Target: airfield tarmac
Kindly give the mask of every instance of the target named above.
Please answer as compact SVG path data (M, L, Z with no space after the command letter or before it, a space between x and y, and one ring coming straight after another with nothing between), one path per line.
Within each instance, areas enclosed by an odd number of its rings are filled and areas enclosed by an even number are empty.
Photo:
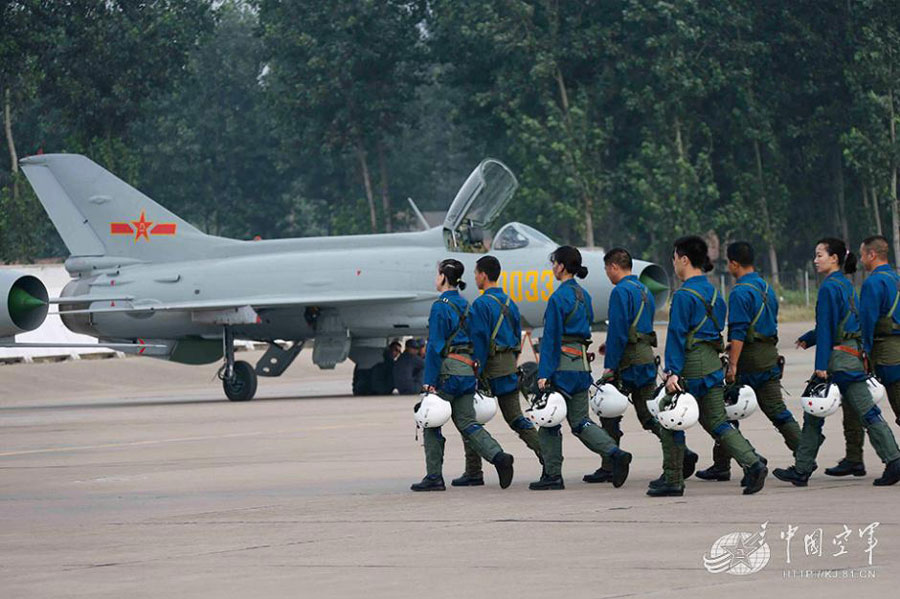
M527 483L539 477L539 463L498 417L487 427L516 459L516 477L510 489L500 490L492 467L487 465L485 488L450 488L449 480L463 471L460 436L446 426L445 493L413 494L408 489L425 471L411 413L415 397L351 397L349 361L333 371L318 371L306 351L282 378L261 380L257 399L247 403L228 403L214 374L217 366L190 367L148 359L86 360L61 363L0 366L0 597L369 597L658 597L785 596L798 597L895 596L900 577L900 487L876 488L870 484L883 470L870 445L866 447L867 477L835 480L821 473L844 454L839 415L828 419L817 472L806 489L796 489L771 477L761 494L742 497L737 466L729 483L712 483L689 478L684 498L652 499L644 495L648 482L661 473L658 441L639 427L632 411L625 415L623 447L635 454L630 478L622 489L581 483L581 476L600 464L565 428L564 492L528 492ZM768 563L761 571L744 576L707 572L703 560L720 537L735 532L755 533L767 522ZM740 427L773 467L790 465L789 451L761 412ZM789 406L799 419L798 397L814 357L783 341ZM700 468L710 465L711 439L698 427L688 432L688 445L701 454ZM871 563L859 531L876 522ZM786 342L809 327L800 323L781 326ZM796 526L787 564L785 531ZM257 359L258 353L239 353L239 359Z

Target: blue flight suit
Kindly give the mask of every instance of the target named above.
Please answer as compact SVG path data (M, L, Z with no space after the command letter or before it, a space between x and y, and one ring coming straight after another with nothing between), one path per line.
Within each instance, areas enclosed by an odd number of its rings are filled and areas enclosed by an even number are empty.
M604 456L613 456L621 452L610 435L590 419L588 413L588 390L593 382L586 352L586 343L590 343L593 312L590 295L571 278L558 286L548 301L544 317L544 332L540 345L540 360L538 370L538 378L547 380L566 397L567 419L573 433L589 449ZM563 459L561 426L543 427L538 431L546 475L552 477L560 476ZM582 355L576 355L579 347Z
M653 348L656 344L653 319L656 310L654 297L640 280L633 274L622 278L613 288L610 294L608 312L608 325L604 369L613 371L622 388L630 397L641 426L658 437L660 426L648 409L647 402L654 396L657 368ZM620 418L600 418L601 425L619 445L623 436ZM608 459L604 459L601 470L608 472L611 467Z
M562 353L563 336L574 338L591 339L591 325L594 317L591 298L587 291L580 287L572 278L557 287L548 301L544 316L544 330L540 345L540 360L538 370L538 379L548 379L555 387L570 395L588 390L593 382L589 369L579 370L559 370ZM576 287L580 290L584 301L576 301Z
M426 348L424 385L435 387L442 398L450 402L452 407L452 420L467 442L479 455L490 462L502 451L501 447L475 419L474 404L474 393L476 386L475 372L470 365L452 356L457 355L467 360L473 350L466 322L460 323L463 316L468 322L469 314L468 302L455 290L444 291L432 306L429 318L428 339ZM442 477L442 469L445 441L440 428L427 428L423 430L427 476L434 479Z
M900 275L887 263L874 269L868 278L864 281L861 293L860 316L863 340L863 347L874 363L875 371L882 383L888 386L900 381L900 359L895 355L885 355L882 360L881 353L897 353L897 347L900 343ZM898 407L892 402L896 413Z
M480 368L480 374L489 387L488 391L497 398L498 406L507 424L540 459L540 448L537 431L532 422L523 414L519 397L516 368L521 339L521 320L518 306L498 287L490 287L473 302L469 322L469 330L473 346L473 355ZM481 458L468 443L464 443L466 459L465 476L476 479L483 475ZM497 333L493 340L494 351L492 356L492 336L496 327Z
M637 334L653 335L653 318L656 310L653 296L635 275L628 275L619 281L613 289L609 297L608 319L609 323L606 340L606 351L603 368L618 371L629 340L629 332L633 322L640 315L636 324ZM656 362L633 364L618 372L618 376L627 387L635 389L654 383L656 379Z
M816 307L816 328L799 338L807 347L816 346L815 369L827 371L841 392L847 460L851 462L862 462L862 438L858 432L862 426L868 431L871 443L885 464L899 457L900 453L893 435L874 402L865 383L866 374L862 356L862 336L859 317L859 297L853 285L842 272L836 271L825 278L818 292ZM801 474L809 474L816 469L816 458L819 447L825 438L821 431L825 419L806 413L804 419L800 443L796 451L795 470Z
M696 398L700 409L700 425L745 469L757 463L759 458L750 444L736 428L726 420L723 390L724 372L719 355L723 351L721 334L726 321L726 303L704 275L688 278L672 297L665 353L666 371L678 375L683 387ZM663 429L664 472L667 484L683 487L684 432Z
M895 414L897 423L900 424L900 276L886 263L874 269L864 282L860 296L860 306L859 315L863 347L877 376L886 387L889 402ZM847 458L862 462L864 434L861 422L852 415L844 418L845 441L847 445Z
M483 368L487 368L491 347L491 335L502 313L503 307L509 298L508 315L503 320L494 340L497 353L509 352L518 353L521 341L521 320L518 306L498 287L492 287L487 290L473 302L470 320L470 329L473 345L473 352L475 359ZM517 391L518 376L514 373L489 379L490 390L496 397Z
M738 279L728 298L728 340L744 342L737 366L736 384L750 386L754 390L760 408L781 434L788 448L793 452L799 443L800 427L794 417L783 401L780 382L782 374L778 361L777 342L778 335L777 326L778 301L774 291L758 273L751 272ZM730 468L730 457L720 444L716 444L713 453L715 467L720 470ZM736 421L731 421L736 428L740 424Z

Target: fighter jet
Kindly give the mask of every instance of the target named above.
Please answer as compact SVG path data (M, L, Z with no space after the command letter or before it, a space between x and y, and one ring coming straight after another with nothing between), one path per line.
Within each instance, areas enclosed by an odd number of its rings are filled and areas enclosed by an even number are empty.
M420 231L387 234L246 241L207 235L84 156L52 153L20 160L21 167L71 254L64 266L73 278L57 298L50 298L38 280L9 273L0 279L0 297L8 300L0 314L0 338L37 327L55 302L65 327L125 352L188 364L223 363L219 373L227 399L244 402L255 397L258 376L276 377L284 373L306 345L312 345L312 359L320 368L330 369L349 358L356 364L355 377L362 376L384 360L384 350L390 338L425 335L430 306L438 295L432 286L438 261L451 256L464 262L469 280L477 257L490 250L504 267L500 283L520 306L524 326L540 330L545 304L557 285L547 257L558 245L547 236L522 223L508 222L489 238L494 223L519 186L513 173L498 160L486 159L468 177L453 200L442 226ZM604 274L601 252L585 252L584 260L591 273L584 283L593 297L596 328L604 325L611 285ZM634 270L661 306L668 294L668 276L659 265L637 261ZM268 350L255 365L235 359L235 339L268 343ZM478 292L472 284L464 294L471 302Z

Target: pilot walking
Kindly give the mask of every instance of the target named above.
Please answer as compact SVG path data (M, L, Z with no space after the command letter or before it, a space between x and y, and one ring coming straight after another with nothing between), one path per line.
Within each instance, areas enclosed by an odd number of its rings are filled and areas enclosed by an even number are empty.
M554 277L561 282L548 301L544 317L544 332L540 346L540 359L538 369L538 385L541 390L553 389L562 393L566 402L568 422L574 435L589 449L609 459L611 468L613 486L620 487L627 478L632 455L618 448L612 437L588 417L588 390L592 384L587 348L591 342L591 324L593 320L591 297L575 280L575 276L584 279L588 273L579 251L572 246L561 246L550 255ZM563 459L561 425L550 427L541 427L538 434L545 468L540 479L528 485L531 490L564 489L561 473Z
M777 348L777 324L778 302L773 289L754 269L755 252L748 242L738 241L727 247L728 269L736 282L728 299L728 338L730 345L726 383L750 386L754 390L760 408L782 436L785 444L792 452L796 450L800 435L800 427L784 403L781 391L781 370ZM697 472L697 477L705 480L722 481L730 480L730 456L721 443L716 443L713 452L714 463L710 468Z
M653 350L657 345L656 333L653 329L653 318L656 309L654 298L645 285L632 273L633 259L629 252L622 248L614 248L604 255L605 272L614 287L610 295L608 313L608 327L603 375L599 383L616 380L630 397L641 426L659 438L661 426L648 409L647 402L653 398L656 384L657 366ZM583 481L591 483L612 482L612 470L609 458L604 458L601 467L593 473L584 476ZM600 418L601 425L619 446L623 435L620 416L615 418ZM684 462L684 477L689 477L694 471L698 458L697 454L686 448Z
M866 239L861 246L861 261L870 275L863 284L861 294L861 322L864 347L874 365L875 373L886 388L889 402L895 415L897 424L900 424L900 276L888 262L889 244L884 236L874 236Z
M540 447L536 428L522 412L518 390L517 361L521 346L521 321L517 305L497 284L501 271L499 259L489 255L481 257L475 264L475 284L483 293L473 302L468 322L475 360L480 369L479 373L483 390L496 397L502 415L507 424L540 459ZM484 484L481 455L464 438L465 452L465 473L451 482L452 486L480 486Z
M676 276L684 283L672 296L665 352L666 377L666 391L671 394L685 390L695 397L699 405L701 426L745 469L747 483L743 494L753 494L762 489L768 470L751 445L735 427L726 420L723 390L724 373L720 355L724 348L721 334L725 324L726 310L725 302L703 274L712 270L706 242L696 236L686 236L674 241L673 264ZM647 494L656 497L683 495L684 432L662 429L661 434L664 456L665 484L651 484Z
M888 392L888 398L898 424L900 424L900 307L900 278L887 262L889 246L884 236L874 236L866 239L860 246L860 261L870 274L862 285L859 313L863 348L868 356L876 374ZM851 409L848 401L841 405L844 410L843 421L846 449L845 457L835 466L824 470L827 476L866 475L863 459L864 430L861 421Z
M442 293L432 307L429 318L423 391L437 394L451 404L453 423L462 434L467 445L496 467L501 488L508 488L513 477L513 456L504 452L498 442L475 420L474 393L476 388L475 363L472 357L473 349L468 330L469 305L458 292L465 289L465 284L461 279L464 272L464 265L455 259L445 259L439 265L435 281L436 290ZM412 491L444 491L445 487L442 473L445 439L439 427L423 429L426 469L426 476L422 481L411 486Z
M866 375L862 351L862 339L858 306L859 298L854 287L844 273L853 274L856 270L856 256L848 251L843 240L825 237L816 244L814 263L818 272L826 276L818 292L816 307L816 328L798 339L797 346L805 349L816 345L814 377L833 382L840 389L842 406L847 406L844 413L845 423L855 416L868 432L870 441L886 466L883 476L874 481L875 486L887 486L900 482L900 450L891 431L874 402L866 384ZM793 467L773 470L774 477L798 486L807 486L811 474L817 467L815 459L825 438L822 432L824 418L806 413Z

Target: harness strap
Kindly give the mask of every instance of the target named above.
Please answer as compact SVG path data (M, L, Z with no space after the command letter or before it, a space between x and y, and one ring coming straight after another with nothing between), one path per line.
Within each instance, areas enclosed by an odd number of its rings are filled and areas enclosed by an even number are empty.
M490 338L490 346L492 351L496 352L496 346L495 341L498 334L505 319L509 317L511 297L508 294L505 302L501 302L501 300L494 295L485 293L485 295L492 299L500 305L500 315L492 331ZM519 351L521 348L521 341L515 347L511 348L514 351Z
M462 354L451 353L446 356L447 359L452 359L463 363L470 367L476 372L477 363L469 357Z
M832 349L847 353L863 360L863 352L848 346L840 345L836 345Z
M761 290L758 286L750 283L739 283L734 287L743 286L748 287L760 295L762 301L759 309L755 316L749 325L748 329L748 333L751 338L757 337L755 327L764 310L769 309L769 299L768 297L769 287L768 283L764 281L765 285L765 290Z
M585 352L584 348L580 349L569 346L563 345L561 348L561 352L570 355L577 357L582 357Z
M894 273L890 273L882 271L873 274L880 274L887 277L895 283L897 289L893 303L889 311L885 316L892 321L893 328L897 329L899 325L897 323L893 323L893 316L900 302L900 277Z
M456 313L458 317L458 321L457 326L448 338L443 357L449 357L448 354L453 341L458 334L463 330L469 312L469 308L468 304L464 313L463 311L453 303L446 298L441 298L441 301L452 308Z
M644 310L648 302L647 294L644 286L633 280L626 281L637 288L641 295L641 304L636 315L629 328L629 341L632 339L638 340L637 326Z
M848 302L849 304L847 312L838 325L837 334L837 338L841 340L858 338L862 337L860 333L856 333L848 335L845 332L845 326L852 314L858 318L858 311L855 304L853 287L851 285L849 289ZM847 290L847 285L835 278L835 282L844 289Z
M706 313L700 323L689 332L687 338L689 350L694 344L694 337L701 329L707 320L712 320L717 329L722 329L713 312L713 307L718 297L718 290L714 288L714 291L711 304L699 292L691 288L686 287L682 287L679 291L683 290L692 294L699 298L704 305Z
M576 284L573 291L575 296L575 303L571 311L567 315L564 320L564 325L568 325L570 320L575 314L577 310L579 305L585 305L585 300L583 290Z

